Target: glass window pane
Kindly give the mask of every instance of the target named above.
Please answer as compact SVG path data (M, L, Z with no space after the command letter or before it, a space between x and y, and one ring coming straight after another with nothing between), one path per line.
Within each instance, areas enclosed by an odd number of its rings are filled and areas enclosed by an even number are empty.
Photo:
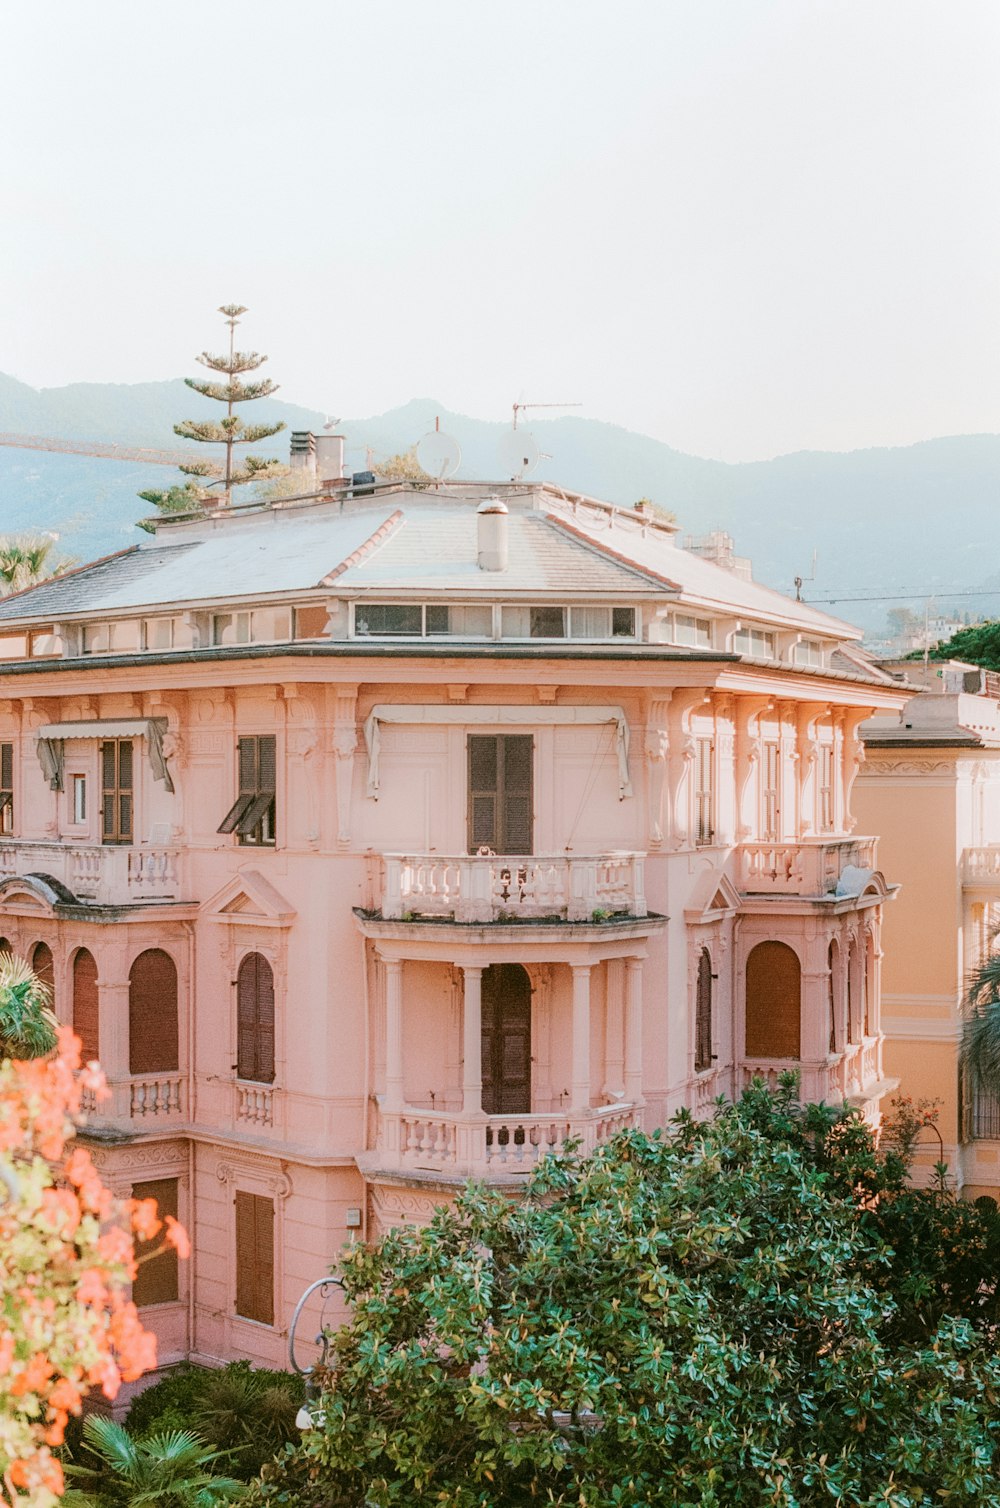
M612 637L635 637L635 609L628 607L617 607L612 609Z
M565 609L561 607L540 606L530 608L530 638L565 638Z
M609 637L610 617L610 609L606 607L587 607L573 606L570 611L571 636L575 638L596 639L605 639Z
M425 610L426 618L426 631L427 635L436 634L447 634L452 631L449 619L449 607L440 605L428 605Z
M11 659L24 657L27 650L27 635L5 635L0 637L0 659Z
M165 650L173 647L173 629L175 620L170 618L145 619L145 646L147 650Z
M250 616L250 636L253 642L279 642L291 639L291 609L286 607L273 607L254 610Z
M107 653L110 648L110 626L104 622L95 624L84 624L82 634L82 652L86 654Z
M44 631L30 634L30 656L35 657L48 657L62 654L62 642L59 636L51 632Z
M355 606L355 635L391 635L422 636L422 609L419 605L399 604L377 604L366 603Z
M530 613L528 608L519 606L503 606L502 611L502 637L507 638L525 638L529 636L530 620Z
M140 627L139 620L126 620L110 624L111 647L114 652L133 652L138 650L140 646Z

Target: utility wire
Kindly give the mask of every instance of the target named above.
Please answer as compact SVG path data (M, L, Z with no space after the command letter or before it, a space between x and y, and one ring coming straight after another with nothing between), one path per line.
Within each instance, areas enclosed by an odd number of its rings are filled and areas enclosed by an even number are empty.
M813 605L852 602L879 602L916 600L923 601L932 598L948 600L960 597L991 597L1000 596L1000 589L984 590L953 590L945 588L936 588L925 592L869 595L845 595L802 599L805 603Z

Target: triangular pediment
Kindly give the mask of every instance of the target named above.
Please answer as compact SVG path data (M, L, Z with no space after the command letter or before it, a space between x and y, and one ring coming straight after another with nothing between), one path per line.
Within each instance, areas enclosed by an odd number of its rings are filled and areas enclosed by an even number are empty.
M707 868L697 877L684 913L688 923L707 923L721 920L734 914L740 908L741 898L728 875L713 868Z
M231 879L205 903L202 909L207 918L234 924L265 926L289 926L296 916L296 909L259 871L248 869L241 871Z

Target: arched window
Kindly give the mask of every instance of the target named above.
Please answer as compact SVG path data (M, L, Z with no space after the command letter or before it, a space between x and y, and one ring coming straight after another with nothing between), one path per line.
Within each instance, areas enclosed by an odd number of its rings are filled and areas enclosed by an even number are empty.
M13 950L12 946L8 939L0 937L0 954L12 954Z
M712 1025L712 966L710 954L706 948L701 950L698 966L696 999L695 1048L695 1072L701 1072L710 1068L713 1060Z
M55 1010L55 983L53 955L48 945L40 941L33 950L31 957L31 966L33 971L42 984L46 986L49 991L51 1008Z
M267 960L257 952L244 956L239 968L237 984L237 1074L241 1079L265 1083L273 1082L275 1075L274 987L272 970Z
M853 938L848 947L846 980L847 988L847 1045L853 1045L855 1041L855 1015L857 972L857 949Z
M864 1003L864 1012L863 1016L865 1036L872 1036L875 1030L875 941L871 931L866 931L865 941L863 997Z
M754 947L748 957L746 966L745 1051L747 1057L798 1059L800 1054L800 1023L801 971L798 956L784 943L768 941Z
M87 949L80 949L75 956L73 964L73 1027L82 1044L82 1058L85 1063L100 1057L98 979L96 963Z
M159 949L149 949L136 957L129 972L129 1071L133 1075L176 1072L179 1065L178 988L176 967L170 955Z
M836 942L831 942L828 949L828 1003L829 1025L829 1051L832 1055L838 1051L837 1015L838 979L838 951Z

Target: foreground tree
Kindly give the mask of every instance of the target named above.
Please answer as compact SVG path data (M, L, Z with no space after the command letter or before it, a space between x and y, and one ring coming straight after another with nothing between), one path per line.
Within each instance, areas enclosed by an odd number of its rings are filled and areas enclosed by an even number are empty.
M960 660L992 670L1000 670L1000 620L990 620L960 629L948 639L930 649L929 658L933 660Z
M0 536L0 597L25 590L70 569L75 563L71 558L59 555L56 551L57 538L54 534Z
M163 490L147 490L137 494L165 514L191 511L209 501L231 506L233 488L252 482L284 476L289 469L277 460L247 455L241 465L236 464L234 447L256 443L285 429L284 423L249 425L234 413L235 405L271 396L278 388L270 379L245 382L242 375L258 369L267 359L266 355L235 350L235 330L247 308L233 304L220 307L230 331L228 354L200 353L198 362L224 377L224 381L185 378L186 385L204 396L226 405L226 416L218 421L184 420L174 425L174 433L183 438L224 447L224 462L194 460L178 468L190 479L182 485ZM217 484L222 493L210 491Z
M773 1099L759 1086L702 1125L682 1113L664 1136L626 1132L586 1161L567 1155L544 1163L520 1201L472 1187L424 1230L394 1231L374 1247L352 1247L340 1269L354 1317L334 1339L315 1427L251 1495L252 1501L308 1508L433 1503L462 1508L547 1504L610 1508L657 1505L711 1508L806 1508L1000 1504L1000 1370L987 1314L958 1317L966 1292L922 1308L884 1239L892 1224L912 1234L910 1260L922 1261L920 1224L905 1207L902 1159L879 1157L867 1128L852 1112L796 1105L793 1083ZM928 1222L933 1267L954 1201L939 1191Z
M126 1289L136 1270L132 1233L148 1241L162 1229L153 1200L117 1204L101 1182L86 1150L73 1144L83 1089L104 1093L103 1079L96 1065L80 1069L79 1042L67 1028L55 1033L45 990L21 959L0 956L0 1269L0 1501L23 1508L47 1508L57 1502L64 1486L61 1464L55 1455L71 1415L80 1415L84 1396L94 1388L113 1400L123 1380L134 1380L155 1366L155 1340L142 1326ZM187 1238L168 1216L167 1238L184 1251Z
M242 1483L214 1469L223 1463L220 1452L213 1450L197 1434L183 1430L169 1430L136 1440L124 1427L110 1420L92 1415L85 1421L83 1433L84 1448L94 1461L92 1466L71 1467L72 1477L87 1486L68 1495L66 1508L211 1508L237 1500L245 1490Z

